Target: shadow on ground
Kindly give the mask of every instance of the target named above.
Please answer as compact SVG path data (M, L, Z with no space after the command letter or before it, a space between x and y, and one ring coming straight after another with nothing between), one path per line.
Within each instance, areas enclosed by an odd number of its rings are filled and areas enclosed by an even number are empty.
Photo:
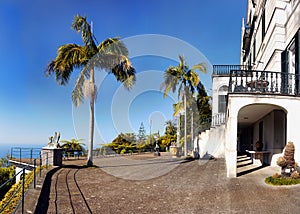
M34 213L36 214L47 213L47 212L49 205L49 201L52 178L54 174L58 171L63 168L69 168L78 169L85 168L84 166L68 165L64 165L61 167L57 167L52 169L47 173L41 190L40 195L38 199L37 205Z

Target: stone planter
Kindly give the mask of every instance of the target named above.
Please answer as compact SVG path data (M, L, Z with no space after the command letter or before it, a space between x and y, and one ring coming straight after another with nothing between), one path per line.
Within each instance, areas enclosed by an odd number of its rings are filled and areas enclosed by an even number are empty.
M41 152L42 160L42 164L45 165L61 166L62 164L62 155L63 149L59 148L45 147L43 147Z
M175 146L170 146L170 152L172 156L172 157L176 157L177 155L177 147Z

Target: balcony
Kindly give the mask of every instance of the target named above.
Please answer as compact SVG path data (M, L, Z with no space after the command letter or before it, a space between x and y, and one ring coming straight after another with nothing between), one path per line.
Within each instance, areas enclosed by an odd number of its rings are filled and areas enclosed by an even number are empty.
M251 69L248 66L244 65L214 65L213 68L213 76L228 76L230 75L230 71L233 70L244 70Z
M230 70L229 89L228 93L257 93L272 94L285 95L289 95L300 96L300 89L299 87L300 79L299 75L297 75L290 73L285 73L269 71L247 70Z

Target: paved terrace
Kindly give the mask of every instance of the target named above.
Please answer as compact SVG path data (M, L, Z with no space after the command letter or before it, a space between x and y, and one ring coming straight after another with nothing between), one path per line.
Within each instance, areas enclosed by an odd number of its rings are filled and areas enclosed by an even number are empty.
M150 155L95 159L94 163L100 167L90 168L84 168L85 160L72 160L64 161L64 167L51 169L45 178L43 187L36 190L31 189L26 197L26 203L25 210L29 213L67 213L194 213L300 213L300 186L278 187L272 187L264 184L264 178L275 172L279 172L279 168L268 167L237 178L231 179L226 178L225 165L225 159L185 161L181 159L173 159L169 156L163 156L156 158ZM42 195L37 201L40 190ZM42 178L39 183L43 182Z

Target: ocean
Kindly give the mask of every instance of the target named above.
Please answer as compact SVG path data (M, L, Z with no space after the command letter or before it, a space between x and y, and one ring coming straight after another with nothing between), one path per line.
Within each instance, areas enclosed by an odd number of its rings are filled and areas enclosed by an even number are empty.
M35 148L35 150L36 152L36 149L40 149L46 145L42 144L44 145L30 144L32 145L28 144L1 144L0 142L0 158L5 158L8 154L10 157L11 152L11 148L15 147L26 148Z

